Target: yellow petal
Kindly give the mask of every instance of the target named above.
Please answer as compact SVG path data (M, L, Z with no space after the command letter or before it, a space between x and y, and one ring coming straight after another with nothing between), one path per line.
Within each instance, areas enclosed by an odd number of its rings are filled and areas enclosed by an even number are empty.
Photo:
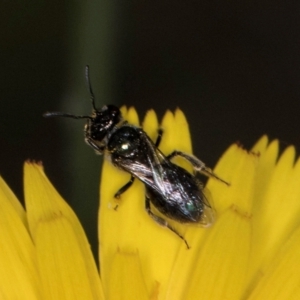
M119 251L114 255L110 268L109 283L108 291L109 289L109 295L108 299L115 300L129 300L149 300L149 295L143 278L144 274L142 272L139 257L137 253L126 253Z
M268 139L267 135L263 135L256 143L252 148L252 152L259 154L263 153L266 149L268 145Z
M286 197L289 193L288 187L293 174L293 167L295 156L295 149L292 147L288 147L280 158L273 172L266 190L264 198L260 205L260 213L257 217L257 225L260 229L260 243L256 242L257 246L259 243L260 260L265 259L265 254L271 255L270 251L274 251L271 249L277 249L282 242L285 236L287 236L287 224L289 224L291 219L295 217L295 208L291 209L290 197Z
M263 142L263 146L259 147L260 141L264 142L263 138L251 149L256 153L258 153L258 162L254 187L253 200L253 238L251 256L251 263L249 267L249 278L252 278L257 271L262 261L265 250L263 250L265 244L266 232L265 224L263 222L264 215L266 212L267 207L264 206L268 205L265 198L267 192L269 188L270 182L274 172L276 166L276 162L278 157L279 145L277 140L272 141L269 146ZM268 199L267 202L274 200Z
M143 128L144 130L151 139L152 141L156 141L158 135L158 131L159 127L158 120L155 112L153 111L155 110L149 110L147 113L145 118L143 122Z
M188 278L189 278L186 292L179 299L208 299L212 300L229 299L240 299L244 287L249 259L251 231L250 216L240 211L236 206L232 206L221 215L214 226L210 229L210 234L204 242L203 247L197 258L194 262L194 268Z
M300 299L300 278L299 274L300 258L299 254L300 252L300 227L298 227L287 242L276 255L275 259L270 263L268 268L261 274L262 278L248 300L258 300L262 299L271 300L296 300Z
M127 107L125 106L123 106L120 108L121 114L123 117L127 115Z
M219 176L230 184L229 187L223 183L212 178L207 182L207 188L211 191L213 199L213 204L218 214L227 209L233 204L238 205L242 211L249 213L252 211L253 181L257 163L257 155L247 152L237 145L233 143L223 155L219 161L214 171Z
M138 126L139 126L139 119L138 115L136 111L133 107L130 107L128 110L126 115L124 115L124 117L127 121L128 119L131 125L132 124Z
M15 208L19 206L12 203L15 201L13 194L1 178L0 193L0 267L0 299L42 299L39 276L35 255L36 255L33 243L25 226L20 213L21 209Z
M174 131L177 136L175 148L176 150L177 148L186 153L191 153L192 151L191 138L188 123L184 114L181 110L177 108L175 111L174 117L175 119L176 127Z
M104 299L99 276L84 232L77 218L74 213L53 187L45 175L41 166L36 164L26 163L25 168L24 184L25 188L25 197L29 226L36 248L38 264L41 276L42 286L44 294L43 299Z
M268 189L271 178L275 169L276 163L278 157L279 147L278 140L274 140L268 145L264 144L264 147L259 148L258 143L254 146L252 151L258 155L258 163L257 167L256 180L254 190L254 210L255 214L261 214L264 210L262 206L265 200L264 199L266 193ZM261 218L257 215L257 219Z
M15 210L26 227L28 226L26 216L25 211L20 202L12 191L8 186L4 180L0 177L0 187L2 190L2 191L15 209Z
M169 154L175 149L174 142L176 142L176 136L173 132L175 124L174 116L172 112L168 110L165 114L161 123L160 127L163 131L163 137L159 146L159 148L163 153L168 154ZM143 122L147 122L146 120Z

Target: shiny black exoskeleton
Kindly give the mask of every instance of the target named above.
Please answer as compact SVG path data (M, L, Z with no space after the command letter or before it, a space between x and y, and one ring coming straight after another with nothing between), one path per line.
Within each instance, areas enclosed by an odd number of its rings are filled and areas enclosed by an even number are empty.
M227 183L218 177L197 158L191 155L176 150L166 157L159 149L159 145L163 132L162 130L158 130L158 136L155 144L142 129L143 128L128 124L122 117L120 110L115 105L106 105L100 110L96 109L92 89L91 89L87 67L86 74L93 106L93 111L91 116L78 116L57 112L51 112L43 115L47 117L58 116L68 117L78 119L83 118L88 120L85 126L85 141L89 145L99 154L105 153L113 165L131 174L131 179L114 194L117 199L131 186L136 178L143 182L145 186L145 208L150 217L159 224L168 228L184 240L188 249L189 246L185 238L176 231L164 218L153 213L151 209L150 202L165 216L181 223L199 223L205 226L209 226L213 220L213 212L203 193L203 187L196 177L181 167L172 162L172 158L179 155L189 161L195 170L207 176L213 177L227 184Z

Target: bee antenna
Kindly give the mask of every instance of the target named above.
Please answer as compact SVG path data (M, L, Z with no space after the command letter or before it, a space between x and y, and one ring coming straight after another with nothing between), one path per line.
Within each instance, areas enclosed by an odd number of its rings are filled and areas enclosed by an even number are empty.
M45 117L67 117L75 119L92 119L92 117L88 116L78 116L70 114L59 112L47 112L42 115Z
M86 65L85 72L86 81L90 95L91 100L92 102L92 106L95 111L96 109L95 102L95 98L92 88L90 78L89 69L89 65Z

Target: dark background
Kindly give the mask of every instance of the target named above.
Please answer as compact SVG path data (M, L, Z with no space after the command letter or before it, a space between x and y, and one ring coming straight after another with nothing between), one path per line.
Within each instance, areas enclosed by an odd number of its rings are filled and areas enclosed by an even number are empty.
M0 54L1 62L0 76L1 104L0 114L1 126L0 142L1 148L0 173L23 202L22 171L23 162L28 158L43 161L47 175L65 199L75 208L85 227L93 244L96 240L96 220L98 205L98 190L101 159L83 143L83 121L64 119L44 119L41 114L46 111L62 111L78 114L89 114L91 108L84 78L84 66L89 63L91 70L91 79L99 108L105 103L135 105L142 117L149 108L154 108L161 117L166 109L182 108L189 120L195 154L212 167L218 158L231 143L239 141L248 148L263 134L267 133L272 138L278 138L283 146L294 144L299 150L300 76L300 34L299 1L192 1L103 1L83 3L64 1L19 1L7 1L0 12L1 32Z

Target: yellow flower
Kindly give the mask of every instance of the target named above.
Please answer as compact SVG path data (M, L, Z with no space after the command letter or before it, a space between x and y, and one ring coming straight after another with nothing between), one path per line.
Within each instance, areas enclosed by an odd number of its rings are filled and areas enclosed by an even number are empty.
M45 175L41 164L26 162L24 180L26 212L2 178L0 183L0 299L127 299L131 300L156 299L210 299L252 299L300 299L300 161L295 162L295 149L289 146L278 159L278 140L270 142L264 135L249 153L234 143L224 154L213 172L230 183L230 187L214 179L208 181L206 193L216 212L216 222L209 228L171 223L186 239L191 247L189 251L181 239L171 231L156 224L145 211L145 197L144 186L138 180L116 201L113 194L131 178L129 174L119 171L107 162L104 163L100 193L99 251L100 271L99 275L84 232L75 214L55 190ZM191 144L187 122L182 112L177 109L174 114L167 112L161 125L164 131L160 148L166 155L175 149L191 153ZM150 111L142 125L153 141L157 135L158 122L155 113ZM139 124L135 110L122 108L122 113L132 124ZM175 162L191 171L191 165L176 157Z
M53 187L45 175L41 165L27 162L25 166L24 184L25 188L26 213L14 195L2 179L0 183L0 261L0 299L104 299L101 282L84 232L75 214Z

